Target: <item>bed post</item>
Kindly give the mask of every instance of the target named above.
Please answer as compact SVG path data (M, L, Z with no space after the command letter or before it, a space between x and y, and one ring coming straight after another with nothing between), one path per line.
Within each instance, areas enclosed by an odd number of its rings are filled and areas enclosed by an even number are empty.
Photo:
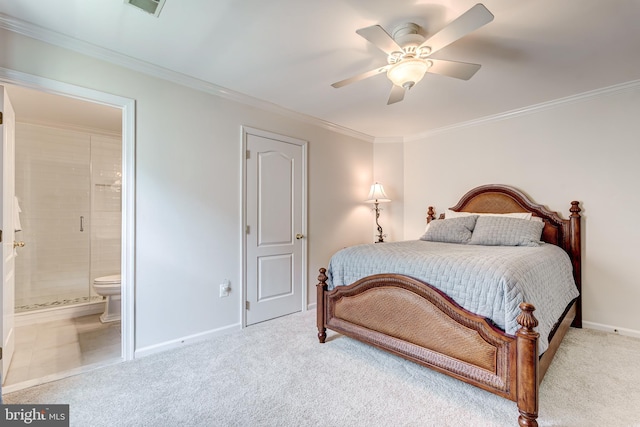
M580 293L576 307L576 315L572 324L573 327L582 328L582 312L581 297L582 293L581 286L581 232L580 228L581 220L579 201L572 201L570 211L571 212L570 219L570 237L571 257L573 268L574 278L577 288Z
M326 268L320 268L318 278L319 282L317 285L317 323L318 333L317 335L320 343L325 343L326 338L325 317L325 300L324 295L327 288L326 282L328 278L325 273L326 273Z
M516 333L516 350L517 404L520 415L517 421L521 427L537 427L539 391L538 372L538 343L539 333L533 329L538 325L538 321L533 314L535 307L531 304L523 302L519 306L522 311L517 318L517 322L521 327Z
M433 207L434 206L429 206L428 208L426 220L428 225L431 221L435 219L435 211Z

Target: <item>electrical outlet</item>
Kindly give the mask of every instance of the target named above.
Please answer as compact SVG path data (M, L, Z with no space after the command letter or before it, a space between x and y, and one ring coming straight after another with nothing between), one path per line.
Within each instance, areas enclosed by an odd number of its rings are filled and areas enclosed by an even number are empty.
M228 297L230 293L231 289L228 281L224 281L226 282L220 284L220 292L219 296L222 297Z

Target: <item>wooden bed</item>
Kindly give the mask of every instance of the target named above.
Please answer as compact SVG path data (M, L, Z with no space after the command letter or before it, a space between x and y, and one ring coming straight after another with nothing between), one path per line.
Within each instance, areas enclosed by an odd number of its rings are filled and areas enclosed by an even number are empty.
M318 337L321 343L325 342L327 328L375 346L427 367L446 374L516 402L519 410L519 426L537 426L539 385L569 326L581 327L581 301L580 296L569 305L551 333L548 348L539 358L537 323L533 305L524 302L520 304L521 312L517 319L519 328L515 336L507 334L485 319L462 308L446 295L428 284L407 276L392 274L379 274L366 277L348 286L339 286L328 292L326 270L321 267L317 289L317 317ZM576 200L571 203L569 220L562 219L559 214L533 202L521 191L505 185L486 185L469 190L451 210L478 213L497 213L530 212L545 222L541 240L561 247L567 252L572 262L574 278L579 292L581 288L580 206ZM389 325L380 313L382 308L408 313L406 324ZM436 218L433 208L429 207L427 222Z

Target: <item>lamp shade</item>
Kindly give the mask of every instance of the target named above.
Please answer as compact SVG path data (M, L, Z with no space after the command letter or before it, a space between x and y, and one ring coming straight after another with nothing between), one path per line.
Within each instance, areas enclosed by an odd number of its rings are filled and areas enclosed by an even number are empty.
M388 197L384 191L382 184L376 182L371 186L370 191L365 202L370 203L377 203L388 202L392 201Z
M415 58L403 60L392 66L387 72L388 78L397 86L404 87L405 89L409 89L423 78L429 67L427 61Z

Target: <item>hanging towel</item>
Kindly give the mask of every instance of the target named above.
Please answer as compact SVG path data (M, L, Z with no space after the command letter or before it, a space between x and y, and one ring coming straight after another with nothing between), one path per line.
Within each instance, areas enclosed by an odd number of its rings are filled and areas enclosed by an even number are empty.
M18 196L14 197L14 228L16 232L18 231L22 231L22 228L20 219L21 207L20 209L19 202L17 197Z

